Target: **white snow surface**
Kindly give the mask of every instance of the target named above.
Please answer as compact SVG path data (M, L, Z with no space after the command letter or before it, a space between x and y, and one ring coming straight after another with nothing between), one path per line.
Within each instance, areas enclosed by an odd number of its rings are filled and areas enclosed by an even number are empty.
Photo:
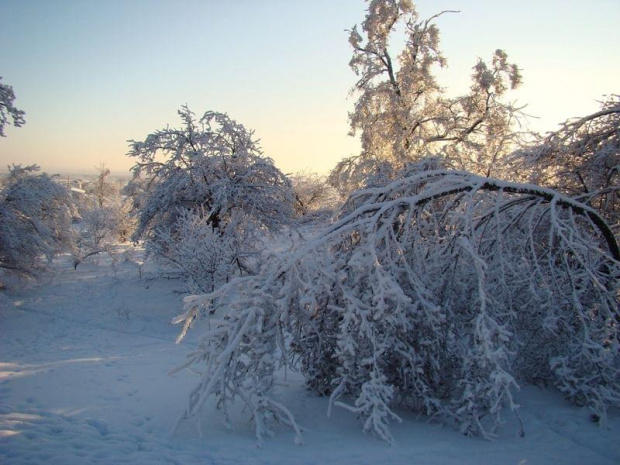
M337 409L326 419L327 400L305 392L302 378L294 373L283 374L276 398L288 406L304 430L304 445L294 445L294 432L287 428L276 428L277 434L257 449L251 423L241 405L233 417L233 432L226 428L218 411L211 405L205 409L199 425L196 420L185 420L173 434L172 429L187 402L189 390L198 382L197 375L186 371L168 375L175 367L180 366L201 332L196 327L181 345L173 343L180 329L169 322L181 312L183 284L177 279L155 278L147 266L139 267L140 251L132 251L132 260L112 262L106 256L73 269L69 259L61 257L53 264L54 272L38 283L8 282L6 290L0 290L0 464L235 464L239 463L290 464L520 464L620 464L620 414L612 410L607 426L592 423L588 409L568 405L558 393L532 386L524 388L517 396L526 437L518 437L518 421L506 411L506 424L495 441L464 437L458 431L404 411L397 411L404 421L391 427L396 442L393 446L363 432L358 420L348 411Z

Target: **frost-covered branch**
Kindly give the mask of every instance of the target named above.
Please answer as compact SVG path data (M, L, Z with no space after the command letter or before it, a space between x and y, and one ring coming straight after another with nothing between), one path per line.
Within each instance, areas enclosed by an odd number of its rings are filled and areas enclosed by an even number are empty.
M14 106L15 94L12 87L8 85L0 83L0 137L5 137L4 129L6 125L11 124L8 118L11 118L13 127L21 127L25 122L25 112L19 109ZM0 75L0 81L2 78Z
M536 143L516 153L514 158L524 169L529 171L532 182L553 188L567 195L580 198L597 209L610 224L617 234L620 229L620 95L611 95L601 105L601 110L585 117L566 121L558 131L550 133Z

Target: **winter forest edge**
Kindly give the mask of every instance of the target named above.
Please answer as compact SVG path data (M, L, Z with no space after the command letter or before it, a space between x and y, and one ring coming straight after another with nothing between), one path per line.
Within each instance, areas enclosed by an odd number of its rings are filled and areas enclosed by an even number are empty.
M356 103L349 117L351 135L361 139L361 153L340 161L326 178L309 172L285 176L262 151L253 132L224 113L209 111L199 115L184 106L179 110L180 126L163 128L130 143L128 156L135 162L129 184L118 184L103 164L88 185L72 189L33 166L12 165L0 185L0 281L10 283L43 278L57 256L68 256L75 271L97 256L117 256L116 244L133 242L161 271L183 277L185 296L173 323L180 326L179 342L198 327L203 332L179 369L201 374L175 427L204 414L207 403L215 403L226 423L233 405L243 404L259 445L273 434L275 424L291 427L297 444L304 442L303 422L274 392L284 371L301 373L308 393L328 399L328 415L340 408L359 418L363 431L394 444L391 426L407 410L472 436L495 439L509 414L517 420L520 436L527 435L515 396L521 387L535 385L559 391L569 404L588 407L593 427L605 427L620 405L619 279L620 275L620 96L607 95L592 114L565 121L558 131L542 135L523 130L527 116L508 99L524 78L503 49L473 65L469 93L450 97L437 81L435 71L447 64L438 39L442 13L423 20L410 0L369 0L365 21L349 30ZM12 87L0 82L0 137L7 125L19 127L27 123Z

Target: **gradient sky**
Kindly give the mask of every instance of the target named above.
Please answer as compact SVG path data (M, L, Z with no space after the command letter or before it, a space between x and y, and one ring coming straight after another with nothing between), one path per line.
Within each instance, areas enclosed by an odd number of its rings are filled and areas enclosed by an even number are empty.
M6 127L7 138L0 138L0 169L11 163L37 163L46 171L89 172L102 163L116 171L127 171L134 162L126 156L128 139L141 140L160 127L180 125L176 111L185 103L198 115L208 110L223 111L255 132L265 152L285 172L330 170L341 158L356 153L360 145L348 135L347 113L355 102L348 93L356 78L347 65L351 55L346 30L363 19L366 6L364 0L96 0L0 0L0 75L3 83L14 86L17 107L26 111L26 125L21 128ZM512 98L528 106L526 112L539 118L530 123L535 130L553 130L560 121L596 111L603 94L620 93L620 2L616 0L523 0L517 1L477 0L422 0L415 2L423 18L445 9L459 9L462 13L442 16L438 22L442 35L442 46L450 67L441 77L443 84L455 92L466 91L472 66L478 57L489 58L497 47L504 49L523 71L524 85Z

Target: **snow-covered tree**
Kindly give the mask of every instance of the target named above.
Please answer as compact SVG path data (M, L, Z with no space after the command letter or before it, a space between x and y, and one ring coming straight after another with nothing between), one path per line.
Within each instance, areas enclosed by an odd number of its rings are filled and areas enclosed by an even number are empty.
M530 174L532 182L553 188L572 197L575 197L599 210L615 230L616 234L620 231L620 96L612 95L603 102L599 111L581 118L570 119L562 124L558 131L552 132L529 147L518 152L515 157Z
M460 97L448 97L435 76L436 69L447 65L439 46L439 30L434 22L442 13L421 21L411 0L370 0L365 20L361 26L361 32L355 27L351 30L349 41L354 50L350 65L359 78L352 92L359 95L354 110L350 115L351 135L361 134L362 154L342 160L331 173L330 182L346 194L365 185L368 178L400 170L409 163L430 156L442 155L447 167L470 171L486 176L501 176L503 156L511 151L513 141L517 136L515 126L519 119L517 109L501 100L508 90L519 86L521 77L517 66L510 63L504 50L496 50L489 64L480 59L473 69L470 93ZM402 25L405 29L406 41L399 55L395 56L395 45L391 43Z
M610 228L593 208L550 189L480 177L466 172L418 171L398 173L391 183L358 191L345 204L338 219L320 235L261 275L239 278L209 294L185 298L185 312L174 321L185 325L181 338L196 318L207 318L209 328L186 362L202 374L182 418L197 414L206 400L213 397L225 413L233 400L245 402L253 416L259 441L268 431L267 418L297 427L289 411L274 398L275 371L283 365L301 370L311 391L331 397L329 405L347 408L360 416L365 429L390 442L389 421L398 418L393 407L408 408L457 426L465 433L492 437L501 423L501 411L507 407L519 415L514 393L524 383L554 385L573 402L588 406L603 420L608 407L620 405L619 301L620 251Z
M90 183L87 187L87 193L94 197L97 205L101 208L113 198L120 194L119 186L114 184L110 179L111 171L105 167L105 163L97 167L97 176L94 182Z
M11 124L10 117L13 126L18 127L22 126L25 122L24 115L25 117L25 112L19 109L14 106L15 94L12 87L8 85L0 83L0 137L5 137L4 128L6 125ZM1 75L0 80L2 80Z
M326 178L315 173L301 172L291 177L296 201L295 204L295 210L298 215L303 216L311 214L319 214L332 212L342 201L336 189L328 183Z
M135 219L130 215L131 205L129 201L121 196L120 186L110 180L111 171L102 165L97 168L98 174L94 181L86 185L86 194L78 199L77 205L80 217L73 253L74 265L76 267L89 257L103 253L114 255L114 242L119 241L124 242L129 239L135 227Z
M290 182L275 166L271 159L264 157L252 132L222 113L206 112L199 120L186 106L179 111L184 125L179 129L167 128L151 134L142 142L132 141L129 156L136 158L137 162L134 168L134 179L143 187L129 190L134 192L134 203L138 217L138 226L133 239L146 239L148 250L175 263L195 260L195 256L184 256L185 247L179 241L188 239L185 234L193 227L201 237L205 232L204 228L211 227L213 237L221 237L226 244L234 244L239 249L233 251L232 264L240 272L250 272L255 266L250 258L256 257L259 249L258 238L279 231L292 217L294 199ZM231 263L222 263L226 268Z
M0 192L0 268L20 273L31 274L45 265L44 260L50 260L59 252L69 250L72 245L71 223L74 212L73 204L69 191L62 185L56 182L46 174L37 174L39 167L35 165L27 166L15 165L9 168L9 175Z

